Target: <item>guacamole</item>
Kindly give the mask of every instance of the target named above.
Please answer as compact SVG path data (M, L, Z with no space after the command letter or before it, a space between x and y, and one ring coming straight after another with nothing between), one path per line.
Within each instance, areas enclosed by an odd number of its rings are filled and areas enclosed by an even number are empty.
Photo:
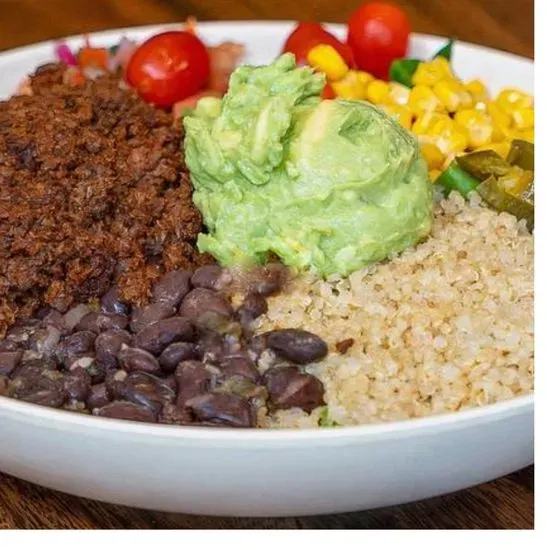
M214 98L202 99L193 112L184 118L185 138L185 158L195 190L194 202L202 213L208 232L199 236L198 246L201 251L211 253L223 266L261 264L273 252L284 263L299 270L310 269L322 276L337 274L344 276L370 263L383 259L412 245L429 234L432 224L432 190L416 139L381 110L365 102L319 99L325 79L308 67L297 68L292 54L286 54L267 67L241 66L232 74L228 94L221 100Z

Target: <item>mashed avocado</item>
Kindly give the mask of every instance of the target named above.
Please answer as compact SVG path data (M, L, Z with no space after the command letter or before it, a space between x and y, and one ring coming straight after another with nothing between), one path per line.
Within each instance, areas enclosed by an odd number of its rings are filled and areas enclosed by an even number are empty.
M432 192L425 165L414 137L382 111L365 102L337 100L319 100L324 78L307 67L297 68L292 54L286 54L267 67L242 66L233 73L227 95L221 100L214 98L202 99L194 111L184 118L185 136L185 158L195 188L194 202L203 214L208 233L199 235L198 244L200 251L211 253L222 265L250 265L263 262L272 251L287 265L300 269L310 269L323 276L334 274L344 276L372 262L381 260L414 244L429 233L432 225Z

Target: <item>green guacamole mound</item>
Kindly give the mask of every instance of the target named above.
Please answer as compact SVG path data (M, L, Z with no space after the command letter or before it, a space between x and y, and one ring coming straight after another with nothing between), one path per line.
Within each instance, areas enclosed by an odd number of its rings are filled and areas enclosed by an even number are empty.
M414 244L429 234L432 224L432 190L416 139L382 111L363 101L319 100L325 79L310 68L297 68L293 56L287 53L270 65L261 67L242 66L233 73L227 95L221 100L213 98L202 99L193 112L184 118L185 138L185 158L195 190L193 199L204 218L209 233L199 235L198 246L201 251L210 253L224 266L262 264L273 251L286 265L300 270L309 269L322 276L338 275L345 276L369 263L381 260Z

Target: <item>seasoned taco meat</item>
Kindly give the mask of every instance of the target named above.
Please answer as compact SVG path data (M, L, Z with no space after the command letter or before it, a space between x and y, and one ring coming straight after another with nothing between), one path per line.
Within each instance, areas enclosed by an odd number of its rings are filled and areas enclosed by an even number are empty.
M66 83L66 68L61 65L45 65L29 78L32 95L20 95L0 103L0 337L18 317L29 315L44 303L63 311L75 302L82 302L106 292L114 279L122 299L133 304L146 303L151 293L151 285L163 272L179 268L190 269L212 261L199 255L193 246L201 227L201 217L191 200L192 186L180 158L180 131L172 127L171 116L145 103L130 91L122 88L115 77L103 77L74 86Z

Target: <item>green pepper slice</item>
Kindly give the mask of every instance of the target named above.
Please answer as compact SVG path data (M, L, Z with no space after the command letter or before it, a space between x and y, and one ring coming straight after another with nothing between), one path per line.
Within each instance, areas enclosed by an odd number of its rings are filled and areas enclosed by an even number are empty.
M457 162L462 169L480 181L484 180L491 176L499 177L508 173L511 168L510 164L497 153L492 150L484 150L470 153L457 157Z
M434 59L437 57L443 57L449 61L451 60L452 56L452 52L454 43L454 39L450 39L443 47L438 50L436 54L431 58Z
M457 160L453 160L445 171L436 179L435 184L443 188L444 192L448 195L452 191L458 191L462 196L467 197L469 193L478 187L480 183L480 181L462 169Z
M511 148L508 155L507 160L509 164L517 166L525 170L534 171L534 144L526 141L517 139L512 141Z
M534 227L534 204L522 198L511 195L499 184L495 177L491 176L478 186L477 191L486 203L498 212L504 211L512 214L519 219L525 219L529 230L532 231Z
M409 88L413 86L412 81L412 77L421 61L417 59L395 59L390 66L389 77L391 81L397 82Z

